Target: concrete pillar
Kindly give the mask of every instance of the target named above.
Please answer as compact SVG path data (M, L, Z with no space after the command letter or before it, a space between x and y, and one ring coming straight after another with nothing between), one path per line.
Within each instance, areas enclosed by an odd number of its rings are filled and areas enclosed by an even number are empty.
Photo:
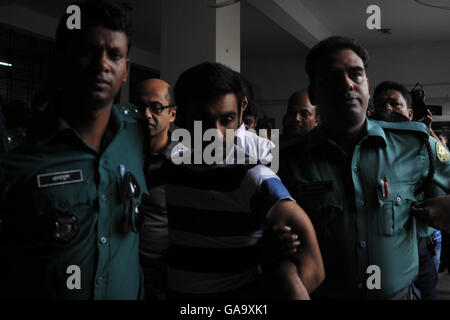
M236 3L222 8L212 8L208 6L209 0L163 0L162 6L161 49L160 59L161 63L161 79L165 80L174 85L179 75L185 70L195 65L206 61L223 63L236 71L240 71L240 4Z

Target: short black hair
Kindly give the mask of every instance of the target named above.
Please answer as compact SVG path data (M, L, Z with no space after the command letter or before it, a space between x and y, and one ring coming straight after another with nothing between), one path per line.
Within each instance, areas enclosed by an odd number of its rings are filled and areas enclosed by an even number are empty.
M256 119L258 119L258 111L259 107L256 101L254 90L252 85L246 78L241 75L243 83L244 94L247 98L248 102L246 109L244 110L243 117L248 116L252 116Z
M124 32L127 36L128 52L130 51L132 40L132 27L130 14L133 9L131 4L124 2L119 2L112 0L86 0L82 2L74 2L73 5L77 5L80 9L81 13L81 29L79 30L75 29L69 30L66 25L67 21L71 14L64 13L59 22L56 33L56 49L57 53L64 53L68 43L73 42L77 43L83 32L93 26L103 26L111 30Z
M227 94L233 93L236 97L238 106L238 113L240 113L243 99L245 95L243 81L241 75L237 72L222 64L210 62L204 62L185 71L180 75L174 87L175 99L178 108L179 122L180 126L186 125L182 123L185 119L186 109L194 107L203 107L210 103L215 101Z
M293 106L297 104L298 100L299 97L302 92L300 91L295 91L290 97L288 101L287 107L287 111L291 110L293 107Z
M410 93L405 86L400 83L393 81L384 81L380 83L379 83L376 88L375 87L373 98L374 104L376 107L378 101L382 94L389 90L395 90L401 93L407 104L407 109L412 109L412 98Z
M325 58L329 58L337 52L342 50L349 49L355 52L361 59L364 65L364 68L367 69L369 64L370 58L368 51L358 43L355 39L339 36L331 36L321 41L310 50L307 56L306 60L306 64L305 68L311 83L314 81L314 75L316 71L317 67Z

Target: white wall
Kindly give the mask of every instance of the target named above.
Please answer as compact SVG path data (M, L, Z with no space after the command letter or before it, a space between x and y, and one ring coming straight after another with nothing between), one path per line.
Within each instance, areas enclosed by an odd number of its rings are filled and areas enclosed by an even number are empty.
M305 57L297 57L299 58L281 59L268 59L246 60L241 62L242 74L254 85L256 95L266 116L276 118L276 127L281 129L282 123L282 119L286 111L288 100L292 93L299 90L306 89L308 84L308 80L304 68L304 61Z
M426 104L443 105L443 116L434 116L432 121L450 121L450 44L442 43L424 46L420 46L389 48L375 48L370 50L371 60L368 71L371 88L374 89L377 84L384 80L394 80L402 83L410 89L418 82L423 84L427 99Z

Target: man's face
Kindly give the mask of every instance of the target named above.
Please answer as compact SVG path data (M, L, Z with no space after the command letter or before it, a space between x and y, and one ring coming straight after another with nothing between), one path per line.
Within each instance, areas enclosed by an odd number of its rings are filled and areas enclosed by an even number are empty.
M243 117L243 120L245 127L246 130L252 129L256 130L257 122L257 121L254 115L248 115Z
M292 106L286 115L285 122L285 126L284 131L289 134L298 135L305 134L314 129L318 124L318 116L316 113L316 107L312 105L306 95L300 95L296 104Z
M154 138L163 135L167 135L170 127L170 123L174 122L176 115L176 108L159 108L170 105L169 86L165 82L158 80L154 80L142 84L139 90L137 105L145 110L145 115L148 121L148 125L150 136ZM148 106L150 105L163 110L159 111L152 111L152 108L148 107L144 108L141 106Z
M402 114L410 120L412 120L413 116L413 110L408 108L407 103L402 94L398 91L393 89L389 89L384 92L377 98L375 102L374 109L375 113L382 113L388 110Z
M202 107L194 108L187 108L187 123L190 127L189 129L193 134L193 125L194 121L202 121L202 127L203 131L210 129L217 129L223 140L226 135L226 130L229 129L237 130L240 125L240 120L242 117L243 112L246 106L245 101L239 115L237 100L235 94L231 93L222 96L218 99L201 108Z
M349 128L360 125L364 122L370 96L368 80L366 76L364 65L361 59L356 53L349 49L343 49L335 53L327 60L320 61L315 73L314 81L310 84L309 91L309 97L313 105L317 105L321 110L321 119L324 127L335 127L340 126L344 128Z
M120 31L115 31L102 26L92 26L84 32L81 38L81 43L69 43L64 63L64 80L66 89L70 91L76 97L81 97L82 101L93 108L100 109L112 103L114 98L127 78L130 62L127 57L128 47L128 42L126 34Z

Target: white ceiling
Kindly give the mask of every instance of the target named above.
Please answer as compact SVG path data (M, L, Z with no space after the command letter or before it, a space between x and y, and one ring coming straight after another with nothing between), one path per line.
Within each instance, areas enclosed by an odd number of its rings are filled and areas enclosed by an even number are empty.
M243 59L256 58L290 56L294 56L307 50L301 43L274 22L269 19L262 13L249 4L243 1L241 8L241 26L242 30L241 39L241 50ZM133 29L134 33L133 37L134 45L142 49L156 54L160 54L161 12L161 0L131 0L134 6L133 17ZM8 3L20 4L30 9L58 19L67 7L71 0L15 0L13 1L0 1L0 5Z
M354 37L370 47L378 47L398 45L424 45L435 42L450 42L450 10L442 10L423 6L412 0L276 0L281 1L298 1L332 34ZM262 58L270 57L275 58L293 57L304 54L307 49L301 42L270 19L263 13L244 0L241 0L241 50L243 59ZM134 42L137 47L153 53L159 54L160 50L161 10L161 0L131 0L135 7L133 15L134 33ZM58 18L72 0L18 0L10 1L0 0L0 5L11 3L19 4L28 8L53 17ZM384 35L366 28L366 21L369 15L365 11L370 4L377 4L381 9L381 28L392 28L392 35ZM450 6L450 0L420 0L436 5Z
M430 43L450 41L450 10L445 10L427 7L420 4L413 0L338 0L300 0L303 4L333 34L352 37L371 47L380 47L400 45L420 45ZM381 10L381 28L392 28L392 35L384 35L366 27L366 21L369 16L366 12L367 6L377 4ZM437 5L450 7L450 0L421 0L421 2Z

